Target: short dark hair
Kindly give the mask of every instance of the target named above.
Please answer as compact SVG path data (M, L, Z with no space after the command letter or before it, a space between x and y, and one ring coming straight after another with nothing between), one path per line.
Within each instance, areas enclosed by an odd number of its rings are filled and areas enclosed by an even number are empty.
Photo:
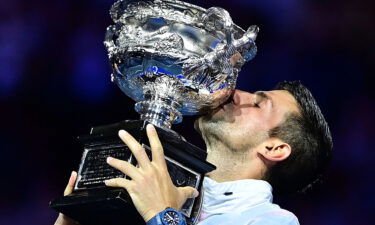
M290 145L292 150L290 156L285 160L277 163L268 170L265 175L265 179L271 184L276 194L294 193L305 190L318 180L325 169L331 158L333 144L331 134L327 123L322 113L310 91L298 81L289 82L285 81L280 83L276 86L275 90L286 90L296 99L299 109L299 113L290 113L286 115L284 121L279 125L269 131L269 136L278 138Z

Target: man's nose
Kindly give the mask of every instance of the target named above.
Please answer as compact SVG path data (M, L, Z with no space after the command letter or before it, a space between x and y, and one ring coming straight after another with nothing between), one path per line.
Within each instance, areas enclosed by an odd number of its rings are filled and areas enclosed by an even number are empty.
M241 91L243 90L238 90L236 89L233 94L233 103L236 105L248 104L251 103L254 96L254 94L249 92Z

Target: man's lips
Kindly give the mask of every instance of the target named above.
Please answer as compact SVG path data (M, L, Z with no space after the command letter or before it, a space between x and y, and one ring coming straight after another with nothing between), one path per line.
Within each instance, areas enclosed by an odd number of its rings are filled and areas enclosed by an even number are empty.
M224 109L224 105L225 106L229 104L233 103L233 99L234 93L233 91L232 93L225 102L223 102L220 106L220 108Z

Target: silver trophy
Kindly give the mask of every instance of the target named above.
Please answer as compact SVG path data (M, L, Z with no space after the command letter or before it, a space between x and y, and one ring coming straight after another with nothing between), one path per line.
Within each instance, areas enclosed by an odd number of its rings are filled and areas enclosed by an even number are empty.
M172 124L181 123L183 115L194 115L201 114L216 108L227 100L235 87L238 74L245 62L251 60L255 55L257 50L255 42L259 27L252 26L246 31L234 24L228 12L222 8L214 7L207 9L178 0L119 0L111 7L110 14L114 24L108 27L104 42L113 71L112 79L126 95L136 101L135 109L140 115L141 120L133 121L128 120L114 124L92 128L90 135L81 136L80 140L84 145L84 152L78 174L78 178L73 194L51 201L51 207L72 217L84 224L142 224L142 220L136 212L126 191L122 189L110 189L104 186L104 180L116 177L127 177L109 166L104 161L109 156L119 158L135 164L137 163L130 151L117 136L118 129L125 129L138 139L149 153L149 146L144 129L147 122L155 125L164 148L168 170L175 186L192 186L200 190L204 174L213 170L215 166L205 161L206 155L205 151L191 144L171 129ZM193 199L189 199L183 206L182 211L190 224L194 224L199 211L199 204Z
M234 24L228 12L221 8L214 7L206 9L185 2L172 0L158 1L128 1L117 1L111 9L110 14L115 24L107 28L105 44L113 69L112 80L117 83L123 92L137 102L135 108L137 112L141 114L141 119L148 121L160 127L170 128L172 123L178 123L182 121L182 115L194 115L208 109L216 108L228 98L231 92L235 87L238 74L244 63L252 59L256 53L255 41L258 30L258 26L251 26L246 32ZM238 53L242 55L235 63L231 62L231 58Z

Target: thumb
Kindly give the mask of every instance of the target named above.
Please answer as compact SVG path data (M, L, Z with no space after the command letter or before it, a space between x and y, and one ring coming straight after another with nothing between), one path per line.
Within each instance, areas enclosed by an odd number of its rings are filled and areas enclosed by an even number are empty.
M199 193L195 188L188 186L184 187L181 187L179 188L180 190L184 195L186 199L189 198L196 198L199 194Z
M69 181L64 191L64 196L71 194L74 188L74 185L77 178L77 173L74 171L72 171Z

